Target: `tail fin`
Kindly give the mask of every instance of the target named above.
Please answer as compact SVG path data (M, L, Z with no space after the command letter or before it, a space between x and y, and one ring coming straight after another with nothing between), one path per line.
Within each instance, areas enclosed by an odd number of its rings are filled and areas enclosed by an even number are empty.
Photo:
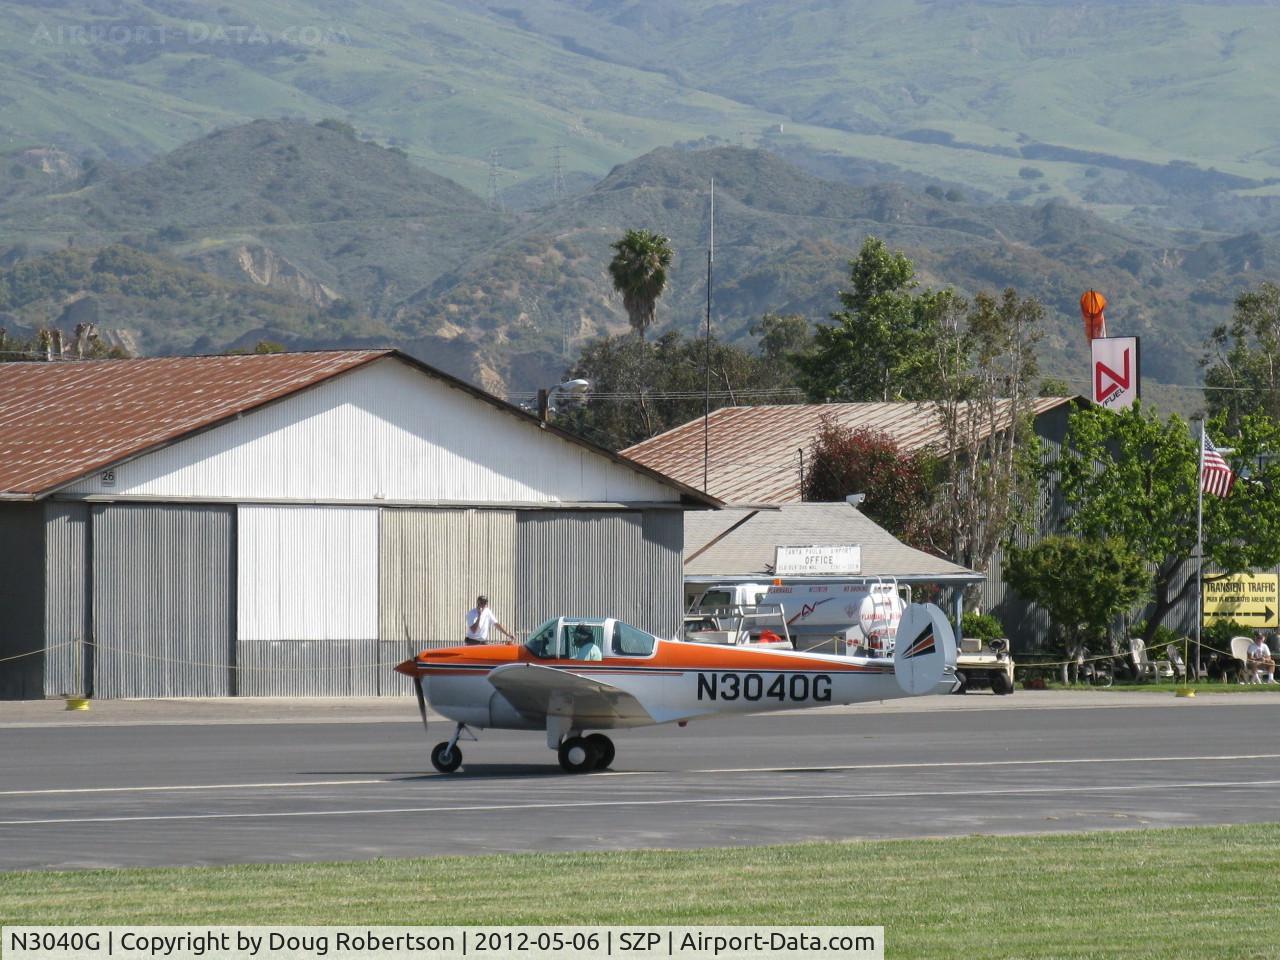
M948 671L953 671L956 663L956 646L954 634L944 614L937 606L930 604L912 604L904 611L897 630L894 653L894 670L897 681L902 690L911 696L940 692L938 686Z

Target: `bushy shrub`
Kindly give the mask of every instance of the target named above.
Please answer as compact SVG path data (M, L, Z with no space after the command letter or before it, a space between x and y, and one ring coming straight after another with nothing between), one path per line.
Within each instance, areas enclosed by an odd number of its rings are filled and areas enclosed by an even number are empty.
M1202 645L1229 653L1231 649L1230 642L1233 637L1240 636L1252 637L1253 628L1237 621L1223 618L1213 621L1202 629Z
M962 619L962 635L967 638L976 638L988 643L990 640L1003 638L1005 634L1004 628L998 619L992 614L971 611L964 613Z

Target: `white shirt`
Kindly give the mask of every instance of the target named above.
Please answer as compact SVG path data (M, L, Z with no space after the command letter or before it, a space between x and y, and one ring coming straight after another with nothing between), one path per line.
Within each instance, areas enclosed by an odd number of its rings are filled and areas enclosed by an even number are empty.
M1269 647L1264 641L1253 641L1247 649L1247 657L1258 659L1271 658L1271 653Z
M602 653L599 646L593 641L578 647L574 654L574 659L585 661L602 661Z
M466 639L478 640L488 642L489 627L498 621L490 606L486 606L481 613L477 607L469 610L465 618L466 634Z

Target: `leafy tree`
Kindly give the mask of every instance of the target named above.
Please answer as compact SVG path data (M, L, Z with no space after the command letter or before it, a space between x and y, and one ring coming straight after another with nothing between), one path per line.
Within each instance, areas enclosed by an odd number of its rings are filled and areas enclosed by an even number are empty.
M813 349L813 337L808 321L803 315L766 313L749 328L749 333L759 338L759 350L762 357L771 362L783 362L798 354L806 354Z
M703 415L704 404L706 341L671 331L652 342L624 335L596 339L585 345L578 360L567 370L566 378L585 378L593 383L589 401L557 413L557 424L611 449L621 449ZM743 349L712 338L710 353L712 408L749 402L794 402L801 397L789 384L785 368L768 362Z
M1169 612L1195 595L1195 570L1198 446L1186 422L1174 415L1163 421L1138 405L1118 413L1099 406L1073 411L1061 457L1053 469L1059 473L1061 493L1072 512L1068 528L1086 539L1119 538L1153 568L1154 595L1142 639L1149 642ZM1223 420L1211 422L1208 429L1219 445L1235 449L1229 458L1234 469L1249 467L1248 477L1238 480L1228 498L1204 497L1204 564L1223 575L1280 564L1280 459L1280 426L1268 417L1244 416L1235 435L1226 434Z
M844 309L831 315L833 323L817 326L813 353L798 359L801 386L814 401L883 401L929 399L934 395L936 381L932 347L938 332L939 314L947 308L954 296L948 291L916 291L915 266L902 252L889 250L879 238L867 237L857 258L850 262L850 288L838 294Z
M261 338L252 348L246 346L226 350L223 355L229 356L246 355L265 355L286 353L287 349L283 344Z
M777 368L778 377L795 382L799 375L797 364L814 350L814 340L808 319L801 315L766 313L747 331L758 338L758 351L761 359L766 363Z
M1092 645L1097 649L1114 617L1134 604L1149 588L1151 578L1141 558L1119 537L1094 539L1052 534L1024 550L1010 544L1005 560L1005 575L1008 583L1025 598L1045 610L1051 621L1057 650L1072 656L1082 647Z
M1206 403L1210 417L1224 415L1229 429L1235 429L1245 415L1256 412L1280 420L1280 286L1265 281L1255 290L1244 292L1236 298L1232 323L1215 328L1209 338L1202 364L1205 368Z
M621 295L632 328L642 337L655 318L656 303L666 287L667 271L672 259L672 251L667 238L646 230L628 230L622 239L612 244L615 254L608 267L614 287Z
M935 346L937 361L937 398L934 405L942 428L946 483L940 489L937 508L940 534L950 560L969 568L985 572L997 547L1028 514L1035 496L1039 446L1033 429L1034 385L1039 372L1034 348L1042 336L1044 309L1036 299L1019 297L1010 287L999 297L979 292L970 304L953 297L941 317Z
M1058 397L1071 396L1079 392L1072 389L1066 380L1058 377L1045 377L1040 380L1037 392L1039 397Z
M854 493L866 494L859 510L908 545L937 553L937 533L930 519L937 462L927 451L903 452L892 438L880 432L846 427L829 417L823 417L802 484L802 500L835 503Z

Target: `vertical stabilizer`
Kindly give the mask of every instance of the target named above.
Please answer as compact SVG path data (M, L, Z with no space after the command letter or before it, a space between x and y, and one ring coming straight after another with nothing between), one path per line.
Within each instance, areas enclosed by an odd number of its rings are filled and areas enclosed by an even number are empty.
M957 654L954 633L942 610L932 604L912 604L904 611L897 630L894 653L894 672L899 685L909 696L940 692L939 685L948 671L954 672Z

